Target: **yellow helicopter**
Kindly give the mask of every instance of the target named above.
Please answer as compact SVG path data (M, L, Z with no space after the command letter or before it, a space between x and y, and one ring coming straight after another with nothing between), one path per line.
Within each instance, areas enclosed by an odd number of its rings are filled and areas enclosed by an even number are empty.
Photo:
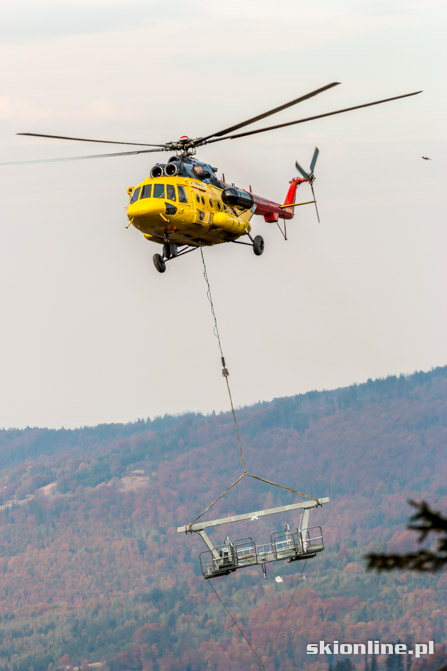
M158 144L110 141L31 133L18 133L18 135L91 142L133 145L152 148L104 154L17 162L11 163L35 163L100 158L166 151L175 153L166 163L158 163L150 170L150 176L136 186L127 189L130 200L127 212L129 222L141 232L146 239L162 245L162 254L156 253L153 257L155 268L162 274L166 269L166 262L200 247L230 242L252 246L254 253L259 256L264 251L264 241L261 235L251 236L251 220L254 214L263 216L265 221L276 223L287 240L286 221L293 218L295 206L314 203L319 218L313 185L315 178L314 171L319 151L316 147L307 172L296 161L296 167L301 176L292 178L284 203L272 201L230 184L217 177L217 168L193 158L198 147L228 139L235 139L387 102L420 94L418 91L254 130L235 133L239 129L286 109L336 86L340 82L333 82L327 85L254 117L209 135L193 138L182 136L179 140ZM297 186L305 182L310 183L313 200L295 203ZM283 230L279 225L279 219L283 220ZM248 238L249 242L238 239L242 237Z
M283 205L265 199L225 183L224 178L220 181L215 174L217 169L196 160L190 155L173 156L166 164L156 164L152 169L149 177L135 187L129 187L130 202L127 211L130 223L143 233L145 239L163 244L163 256L155 254L153 258L155 266L159 272L165 272L166 261L203 245L213 245L226 242L236 242L252 245L255 255L261 255L264 248L263 238L259 234L252 239L250 221L254 213L263 215L267 221L278 222L279 216L285 220L293 218L293 208L304 203L295 203L295 193L299 184L313 179L313 169L319 152L316 148L309 176L305 178L293 178ZM237 239L247 235L251 243L242 243Z

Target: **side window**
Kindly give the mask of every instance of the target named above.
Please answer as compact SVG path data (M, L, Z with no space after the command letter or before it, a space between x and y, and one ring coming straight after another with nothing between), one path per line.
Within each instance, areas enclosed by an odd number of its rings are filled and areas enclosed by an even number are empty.
M164 198L165 196L165 185L163 184L154 184L153 197L156 198Z
M151 196L152 190L152 184L147 184L143 186L141 194L141 199L148 198L152 197Z
M203 196L201 198L203 204L205 204L205 200Z
M172 201L176 201L176 197L175 188L173 185L168 184L166 188L166 197L167 199Z
M196 194L196 199L199 204L200 202L200 198L198 194Z
M134 190L131 198L130 203L133 203L137 201L140 193L141 187L139 187Z
M177 188L178 188L178 192L179 202L186 203L188 202L186 193L184 187L179 185Z

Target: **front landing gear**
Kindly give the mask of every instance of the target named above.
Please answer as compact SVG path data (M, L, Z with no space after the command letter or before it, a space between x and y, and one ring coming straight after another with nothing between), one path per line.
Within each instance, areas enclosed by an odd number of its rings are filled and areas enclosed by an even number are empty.
M165 261L161 255L159 254L154 254L153 257L153 262L156 269L159 273L164 273L166 270L166 265Z
M177 244L173 243L166 242L163 246L163 257L168 260L178 255L178 251Z
M253 248L254 254L258 256L262 255L262 254L264 250L264 240L262 236L258 235L254 237L253 244Z
M156 269L159 273L164 273L166 270L166 263L175 259L176 258L195 250L198 249L198 246L187 245L187 244L179 248L178 248L177 244L167 242L163 244L163 255L157 254L153 254L153 262Z
M158 272L163 273L166 271L166 260L172 259L178 255L178 251L177 244L173 243L169 243L168 241L163 244L163 255L157 254L153 255L153 261L156 268Z

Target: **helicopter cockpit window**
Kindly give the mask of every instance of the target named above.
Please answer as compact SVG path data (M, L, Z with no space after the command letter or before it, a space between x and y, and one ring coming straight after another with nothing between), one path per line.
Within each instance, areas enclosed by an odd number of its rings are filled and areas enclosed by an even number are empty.
M137 201L139 196L141 187L137 187L133 192L130 202L131 204Z
M152 194L152 184L145 184L142 189L141 195L141 199L150 198Z
M178 194L179 202L185 203L189 202L187 200L187 196L184 187L179 185L178 188Z
M166 197L167 199L172 201L176 201L176 197L175 188L173 185L168 184L166 188Z
M156 198L164 198L165 196L165 185L163 184L154 184L153 197Z

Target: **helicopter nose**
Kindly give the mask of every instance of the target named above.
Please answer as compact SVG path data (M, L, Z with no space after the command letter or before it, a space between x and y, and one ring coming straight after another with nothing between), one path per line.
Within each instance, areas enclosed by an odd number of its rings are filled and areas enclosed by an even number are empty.
M166 213L166 204L164 200L156 198L149 198L141 200L129 205L127 212L129 219L135 220L151 216L155 216Z

